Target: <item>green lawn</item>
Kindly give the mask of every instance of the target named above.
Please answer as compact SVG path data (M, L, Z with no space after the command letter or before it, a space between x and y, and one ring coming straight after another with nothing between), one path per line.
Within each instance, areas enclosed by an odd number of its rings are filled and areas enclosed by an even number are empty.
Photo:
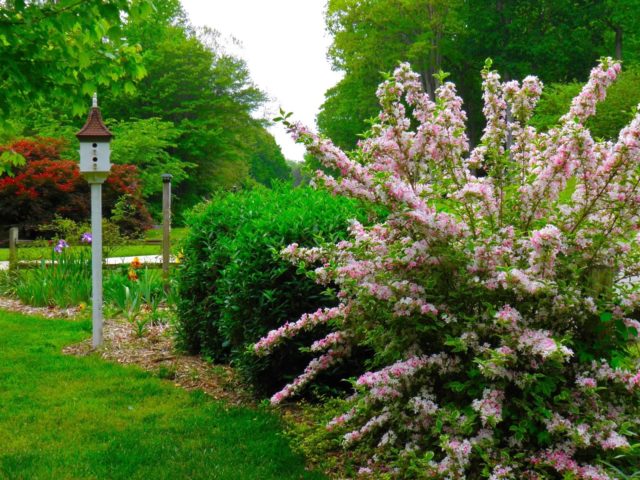
M171 231L171 237L172 243L181 241L187 235L188 229L183 227L173 228ZM154 240L162 240L162 229L150 229L145 232L145 239Z
M127 368L106 362L94 356L82 358L61 355L61 347L89 336L89 322L50 320L0 311L0 479L209 479L250 480L323 479L321 474L305 472L301 459L293 454L281 434L278 420L266 412L227 407L200 392L188 393L135 368Z
M134 244L132 245L125 245L113 248L108 251L110 257L128 256L161 255L161 245L156 245ZM23 247L18 249L20 260L29 260L50 259L52 255L52 247ZM3 247L0 251L0 261L5 261L9 259L9 250Z
M118 256L132 256L155 255L161 255L161 245L157 245L137 244L133 244L116 247L109 251L109 256L115 257ZM19 258L22 260L35 260L43 258L47 259L51 257L52 247L23 247L19 249ZM187 228L176 228L172 230L171 236L172 250L176 254L179 247L179 242L187 235ZM145 239L150 240L162 240L162 230L148 230L145 234ZM9 248L0 248L0 261L5 261L9 259Z

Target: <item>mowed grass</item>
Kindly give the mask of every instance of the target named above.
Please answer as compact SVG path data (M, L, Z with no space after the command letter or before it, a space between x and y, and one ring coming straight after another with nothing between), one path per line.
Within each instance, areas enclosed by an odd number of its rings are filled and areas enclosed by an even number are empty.
M50 320L0 311L0 456L0 479L227 479L231 480L254 479L304 479L315 480L326 478L317 473L306 472L301 459L292 453L285 438L281 437L279 421L267 412L228 407L199 392L189 393L138 369L108 363L94 356L80 358L60 354L63 345L79 341L89 335L89 322Z
M141 243L134 243L110 248L107 254L111 257L141 256L148 255L162 255L162 245L153 245ZM18 248L19 256L19 260L30 260L51 259L53 246L49 247L31 247L23 246ZM172 253L177 254L180 248L180 243L188 233L188 229L184 228L176 228L171 230L171 247ZM145 240L162 240L162 230L152 229L145 232ZM0 248L0 261L7 261L9 258L9 248Z

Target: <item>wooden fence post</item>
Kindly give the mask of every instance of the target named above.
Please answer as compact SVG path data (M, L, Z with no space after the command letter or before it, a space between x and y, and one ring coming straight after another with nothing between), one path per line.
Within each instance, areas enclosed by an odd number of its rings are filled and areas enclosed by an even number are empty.
M19 233L18 227L11 227L9 230L9 269L12 270L16 269L18 260L17 252L18 242L18 231Z
M162 203L163 211L163 235L162 248L163 272L165 292L169 292L170 285L169 282L170 245L171 215L171 183L172 175L168 174L162 174L163 188L163 199Z

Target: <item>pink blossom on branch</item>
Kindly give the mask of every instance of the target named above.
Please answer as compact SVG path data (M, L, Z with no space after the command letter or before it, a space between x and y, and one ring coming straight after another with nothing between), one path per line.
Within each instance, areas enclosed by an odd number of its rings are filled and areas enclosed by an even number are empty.
M599 458L616 465L619 453L638 440L623 429L640 418L640 368L611 367L613 352L622 352L637 336L640 289L627 279L640 274L637 235L640 224L640 112L613 143L593 139L585 124L620 71L619 62L606 58L593 69L588 82L556 127L541 133L528 123L542 92L542 83L534 77L504 82L488 66L482 71L484 111L487 122L480 144L470 150L462 101L451 82L443 82L432 99L422 90L422 79L404 63L377 89L381 112L354 154L348 154L304 126L284 120L290 131L323 165L340 171L338 179L319 172L316 185L380 207L386 214L370 227L353 222L348 240L318 249L306 249L294 244L283 250L284 257L315 270L317 282L337 287L339 306L304 316L269 333L254 346L257 353L266 354L283 341L319 325L330 325L334 331L312 345L312 351L326 352L272 399L275 404L301 391L319 372L350 354L350 346L363 346L373 352L372 369L355 378L353 396L346 400L344 412L329 423L327 435L369 456L360 466L365 477L383 473L393 479L406 478L407 458L428 458L421 466L428 478L568 478L602 480L616 477L594 463Z

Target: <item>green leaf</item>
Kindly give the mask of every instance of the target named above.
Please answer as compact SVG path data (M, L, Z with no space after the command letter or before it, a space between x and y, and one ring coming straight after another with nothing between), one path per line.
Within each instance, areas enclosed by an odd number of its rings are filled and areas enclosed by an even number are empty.
M84 95L91 96L97 91L97 87L95 83L91 81L89 81L82 84L82 92Z
M126 81L124 84L124 90L126 94L131 95L135 94L136 90L136 88L132 81Z
M612 317L612 313L610 312L602 312L600 315L600 320L603 322L607 322L611 321Z

